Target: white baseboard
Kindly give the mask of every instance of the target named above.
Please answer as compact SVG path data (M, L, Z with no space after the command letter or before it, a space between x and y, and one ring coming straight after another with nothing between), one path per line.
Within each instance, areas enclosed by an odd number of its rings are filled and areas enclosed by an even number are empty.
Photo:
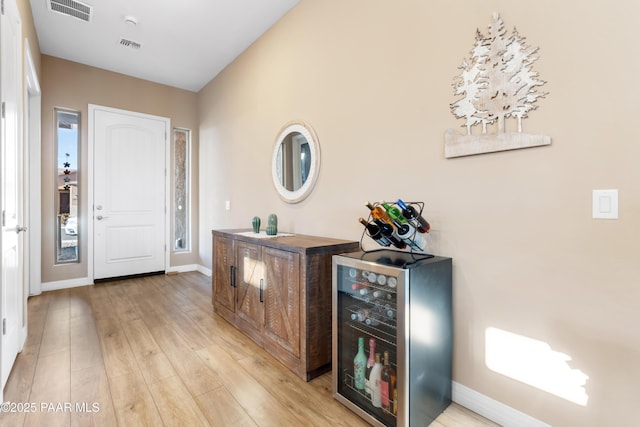
M169 267L166 271L167 273L172 272L177 272L182 273L186 272L197 271L198 269L198 265L196 264L191 264L189 265L181 265Z
M167 272L179 272L181 273L186 272L197 271L209 277L213 276L212 275L212 271L204 266L197 264L192 264L188 265L174 266L167 269Z
M93 285L93 280L88 277L74 279L49 282L45 282L41 284L41 291L43 292L77 287L89 285ZM196 264L191 264L189 265L173 266L166 270L168 272L184 272L197 271L209 277L212 277L212 271L204 266Z
M212 270L205 267L201 265L198 265L197 271L209 277L213 276L212 275Z
M506 405L467 387L454 381L452 384L452 400L462 406L504 427L551 427L551 426L528 415Z
M49 282L45 282L41 284L41 291L43 292L64 289L77 287L89 285L93 285L93 280L88 277L74 279Z

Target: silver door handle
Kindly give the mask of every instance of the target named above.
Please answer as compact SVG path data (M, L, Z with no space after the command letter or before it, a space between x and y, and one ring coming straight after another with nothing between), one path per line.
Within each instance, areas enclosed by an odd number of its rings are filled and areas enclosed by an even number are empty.
M106 219L109 217L105 216L99 215L95 217L97 218L95 219L100 220Z
M24 227L16 226L15 230L18 235L21 232L25 232L27 231L27 227Z

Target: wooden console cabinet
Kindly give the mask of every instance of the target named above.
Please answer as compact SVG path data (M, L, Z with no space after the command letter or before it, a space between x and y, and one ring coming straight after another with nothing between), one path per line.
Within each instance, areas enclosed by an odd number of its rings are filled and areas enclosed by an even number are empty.
M247 335L305 381L329 370L331 365L331 340L332 255L341 253L358 251L359 242L300 235L281 237L257 238L250 235L239 234L250 230L212 230L213 244L212 302L215 311Z

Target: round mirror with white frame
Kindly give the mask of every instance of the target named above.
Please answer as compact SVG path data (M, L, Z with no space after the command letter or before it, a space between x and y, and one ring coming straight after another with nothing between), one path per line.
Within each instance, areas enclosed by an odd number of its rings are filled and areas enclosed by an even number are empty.
M285 125L278 134L273 151L272 162L272 176L274 184L281 198L288 203L296 203L302 201L311 193L318 177L320 165L320 148L318 139L312 128L306 122L296 121Z

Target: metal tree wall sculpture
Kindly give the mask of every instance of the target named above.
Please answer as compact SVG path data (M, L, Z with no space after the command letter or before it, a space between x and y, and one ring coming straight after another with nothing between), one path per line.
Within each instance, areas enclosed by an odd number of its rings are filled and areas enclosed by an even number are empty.
M498 14L494 14L487 36L476 30L475 43L468 57L463 59L459 75L455 77L453 86L454 94L462 97L450 105L452 113L456 118L465 120L466 134L462 135L449 129L445 134L445 157L454 157L551 144L551 138L546 136L526 134L522 132L522 120L528 117L529 112L536 109L538 99L545 97L548 93L538 91L538 88L546 83L533 68L539 48L529 46L515 28L508 36L503 22ZM506 122L507 118L515 118L517 122L517 132L506 132ZM482 126L482 134L472 135L472 127L479 124ZM497 132L492 134L487 133L487 125L496 124Z

